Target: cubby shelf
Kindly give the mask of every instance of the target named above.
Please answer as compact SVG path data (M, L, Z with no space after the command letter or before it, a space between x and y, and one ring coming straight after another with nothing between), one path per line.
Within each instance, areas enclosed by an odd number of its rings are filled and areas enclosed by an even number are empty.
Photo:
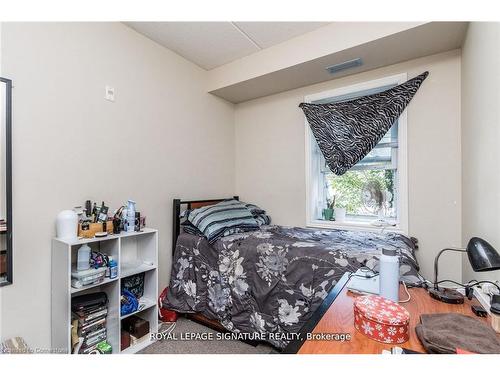
M70 241L66 241L54 238L52 244L51 331L51 347L59 352L71 353L71 296L103 291L108 295L107 340L113 349L113 353L134 353L153 343L149 338L121 351L121 320L129 316L137 315L149 322L151 333L156 333L158 329L158 308L156 303L158 294L158 232L154 229L146 228L140 232L116 234L101 238L81 239ZM72 288L71 283L71 266L76 264L77 251L83 244L87 244L92 248L113 257L118 263L118 277L113 279L106 278L100 283L79 288ZM120 316L120 303L122 278L145 272L144 296L140 301L146 305L140 310L124 316Z
M121 316L121 319L124 319L130 316L135 315L152 307L156 306L156 301L151 300L147 299L149 300L145 300L141 303L144 303L144 307L140 310Z

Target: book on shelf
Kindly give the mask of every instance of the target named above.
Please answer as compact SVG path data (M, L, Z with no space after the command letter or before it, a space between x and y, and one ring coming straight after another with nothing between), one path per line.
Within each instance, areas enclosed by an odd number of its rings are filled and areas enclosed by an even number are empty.
M83 326L79 326L78 329L78 335L80 336L84 336L91 332L93 332L99 329L104 328L105 328L106 324L106 319L104 318Z
M98 318L101 318L107 316L108 311L106 307L102 307L88 312L87 314L80 312L73 313L73 317L79 321L79 324L83 325L92 321Z

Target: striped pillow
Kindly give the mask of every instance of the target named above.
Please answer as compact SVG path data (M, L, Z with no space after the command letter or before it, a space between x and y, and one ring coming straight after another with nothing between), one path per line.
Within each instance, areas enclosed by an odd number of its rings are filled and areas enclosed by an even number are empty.
M256 221L257 221L259 225L269 225L271 222L271 217L268 215L264 213L254 216L254 217Z
M187 220L191 223L203 233L210 243L213 243L220 238L226 233L231 233L237 230L247 231L259 229L259 225L248 208L243 204L235 200L227 200L214 205L206 206L191 211L188 216Z

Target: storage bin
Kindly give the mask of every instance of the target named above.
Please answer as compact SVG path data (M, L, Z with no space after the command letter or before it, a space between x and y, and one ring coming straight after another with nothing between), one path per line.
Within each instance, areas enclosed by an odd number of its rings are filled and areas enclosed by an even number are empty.
M105 276L106 271L106 267L101 267L96 269L92 268L87 270L79 271L74 267L71 273L71 284L73 288L81 288L85 286L99 283L103 281Z
M139 300L144 294L145 272L137 274L123 278L121 283L122 287L121 290L126 289L132 293Z
M407 310L398 304L388 299L378 296L363 296L357 297L354 301L354 325L356 329L364 335L376 341L391 344L400 344L409 340L409 324L410 316Z
M104 231L103 224L104 223L90 223L89 225L89 229L85 230L82 230L82 224L80 223L78 227L78 236L80 237L87 238L91 238L95 237L95 233ZM112 220L108 220L107 222L106 220L106 232L109 234L113 234L113 222Z

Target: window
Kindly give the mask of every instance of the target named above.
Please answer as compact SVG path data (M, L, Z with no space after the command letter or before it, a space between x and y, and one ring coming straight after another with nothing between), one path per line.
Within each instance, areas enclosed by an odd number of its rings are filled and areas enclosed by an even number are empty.
M372 228L376 219L382 219L394 225L396 229L407 231L406 166L406 112L404 112L387 133L370 153L342 176L335 176L326 165L325 160L306 121L306 161L307 171L306 175L307 195L307 225L323 227L351 227ZM334 90L307 97L305 101L315 103L327 103L348 100L358 97L372 94L386 90L407 80L404 74ZM346 218L343 222L329 220L328 214L323 211L335 198L335 207L344 208L346 212Z

